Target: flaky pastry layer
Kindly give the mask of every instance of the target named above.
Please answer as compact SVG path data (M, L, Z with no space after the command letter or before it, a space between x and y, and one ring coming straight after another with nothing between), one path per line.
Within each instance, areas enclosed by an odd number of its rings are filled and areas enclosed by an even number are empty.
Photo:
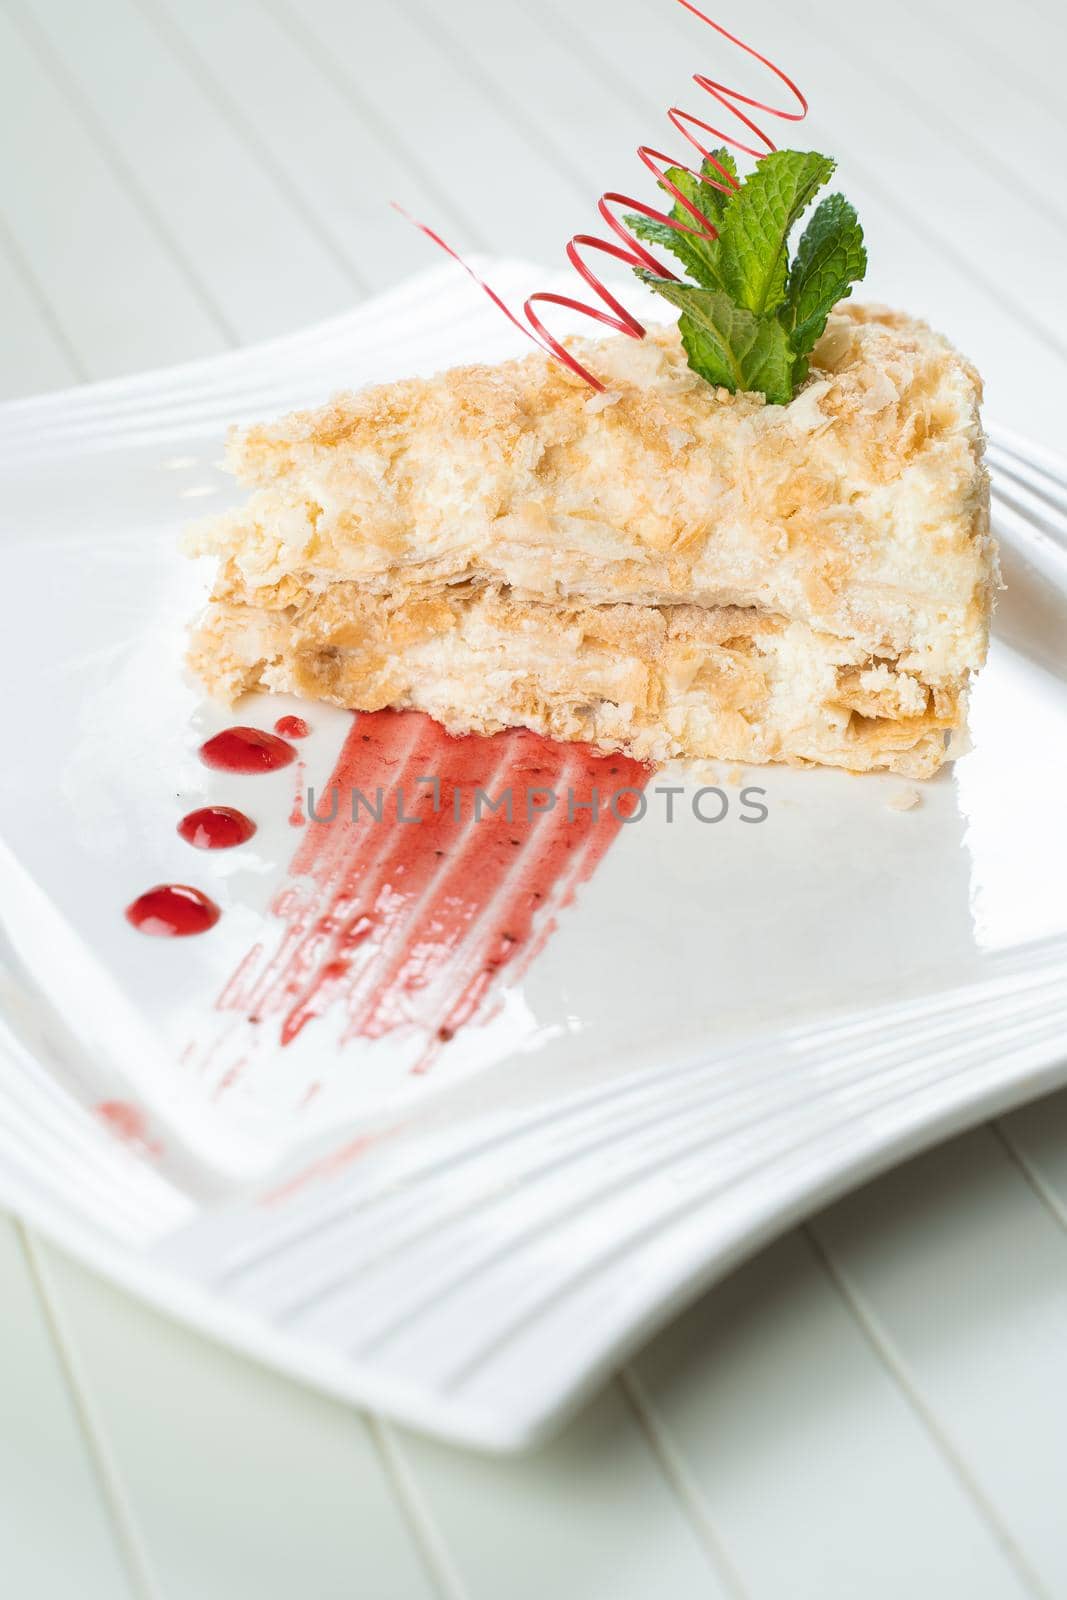
M244 507L195 530L189 548L218 558L214 595L192 650L193 666L212 690L231 698L252 687L285 690L358 709L417 706L458 732L522 724L563 740L587 740L655 761L681 756L822 763L927 776L945 759L948 732L962 728L968 680L984 659L996 572L975 372L939 335L896 312L846 305L831 317L804 388L786 407L712 388L689 370L674 327L655 330L644 340L575 341L580 358L609 384L601 395L541 355L372 388L230 438L230 465L253 492Z
M982 664L995 572L975 372L946 341L918 322L883 309L845 306L831 317L803 391L787 406L767 406L761 396L714 389L689 370L675 328L653 329L648 338L575 342L579 355L610 387L602 396L540 354L495 366L472 366L339 396L326 407L234 433L228 451L233 470L254 491L244 508L202 526L193 547L219 558L216 599L270 607L299 604L344 580L397 600L462 580L507 587L521 598L573 604L756 606L893 656L930 682L950 683Z
M814 632L804 624L749 608L603 606L553 607L470 585L399 603L372 597L350 582L285 610L216 603L194 641L193 664L215 692L232 699L254 688L293 693L367 711L387 706L425 710L453 731L491 733L517 724L558 739L587 741L657 763L676 757L833 764L858 771L885 769L915 777L928 777L944 759L946 734L963 723L962 689L926 684L891 660L873 661L857 643Z

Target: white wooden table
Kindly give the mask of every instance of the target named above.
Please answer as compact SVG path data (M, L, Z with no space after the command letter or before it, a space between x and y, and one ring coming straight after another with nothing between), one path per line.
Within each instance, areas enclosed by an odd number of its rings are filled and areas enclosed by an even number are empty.
M427 1443L313 1395L192 1336L103 1285L12 1221L0 1221L0 1568L4 1593L33 1600L260 1600L367 1596L371 1600L649 1600L746 1595L770 1600L1067 1596L1067 1094L959 1139L856 1194L766 1251L659 1338L557 1443L527 1461L494 1462ZM640 183L634 145L669 141L665 105L702 106L689 72L735 77L735 62L664 0L11 0L0 0L0 384L6 397L203 355L319 320L430 262L429 248L386 207L393 196L440 225L459 246L557 259L566 236L589 223L601 188ZM837 0L725 0L720 16L796 73L814 106L802 141L842 156L842 185L859 206L871 248L870 292L930 316L982 364L991 415L1062 450L1067 373L1067 142L1062 109L1066 26L1060 0L1014 0L1009 25L983 0L904 0L890 9Z

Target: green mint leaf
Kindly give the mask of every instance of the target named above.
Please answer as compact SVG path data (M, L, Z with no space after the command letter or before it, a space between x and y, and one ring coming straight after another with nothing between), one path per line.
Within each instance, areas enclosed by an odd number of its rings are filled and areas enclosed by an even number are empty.
M680 281L635 267L637 276L679 310L679 332L691 368L710 383L736 391L762 392L769 403L787 404L808 374L808 357L825 326L829 311L865 273L867 262L862 230L852 206L840 195L832 195L815 209L789 267L789 234L818 191L833 174L835 162L817 152L775 151L763 158L739 185L734 160L723 148L704 160L699 177L675 166L665 176L718 234L713 240L699 234L695 218L675 195L669 216L681 227L633 215L625 217L635 236L672 252L683 264L692 281Z
M661 181L660 187L673 201L669 214L679 225L678 229L638 214L627 214L623 219L636 237L670 251L698 283L706 287L723 287L719 263L719 242L698 234L698 221ZM722 148L712 153L729 178L707 158L702 164L700 179L680 167L667 168L666 176L714 228L720 227L728 195L716 186L737 180L736 164L728 151Z
M636 214L628 214L623 219L628 228L641 240L672 252L696 282L708 287L718 285L720 281L714 264L715 254L715 243L702 237L682 232L665 223ZM686 214L682 227L695 227L695 221ZM679 205L674 210L685 211Z
M720 147L702 162L700 179L682 168L675 167L667 169L666 175L676 187L707 219L716 228L720 227L725 207L730 195L722 186L740 186L735 159L725 147ZM671 215L678 220L693 222L691 215L675 197ZM661 182L660 187L670 193Z
M838 302L851 294L851 285L864 277L868 265L862 229L853 206L840 194L833 194L822 201L813 213L800 240L789 274L786 298L778 313L800 359L805 357L812 349L824 330L828 314Z
M793 353L785 328L774 316L760 317L735 303L723 290L682 284L640 270L637 276L682 312L679 329L690 367L707 381L732 391L761 391L771 404L787 404L793 393Z
M793 354L782 326L771 318L758 318L736 306L720 291L706 291L732 309L732 317L718 321L716 310L702 307L698 313L692 308L680 317L679 328L689 365L698 373L703 365L719 361L726 352L733 370L737 374L736 382L727 385L732 391L761 392L769 404L787 405L793 396Z
M727 200L722 213L718 258L723 286L736 304L757 315L776 310L786 297L787 249L789 232L818 189L830 179L835 163L818 153L780 150L763 157L741 185Z

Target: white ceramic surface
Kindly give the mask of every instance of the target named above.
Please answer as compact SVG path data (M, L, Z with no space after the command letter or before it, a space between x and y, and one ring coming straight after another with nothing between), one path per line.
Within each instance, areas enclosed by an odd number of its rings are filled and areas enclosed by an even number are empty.
M294 845L286 818L293 773L225 782L202 769L194 749L226 714L203 706L181 670L183 632L206 578L176 553L181 523L224 505L233 492L217 466L225 424L316 399L333 387L513 350L518 339L453 268L443 268L310 333L213 361L6 407L0 414L6 568L16 595L7 644L31 668L6 707L0 817L4 1053L0 1065L1 1197L146 1296L315 1382L448 1435L504 1448L533 1438L680 1301L808 1205L939 1135L1059 1081L1067 962L1067 839L1060 823L1067 757L1064 639L1067 557L1025 476L997 475L1006 579L992 658L973 695L974 747L907 812L894 809L900 780L761 769L742 780L766 789L766 823L665 821L662 806L623 832L539 959L487 1027L470 1026L428 1075L412 1077L403 1040L338 1049L325 1024L261 1058L232 1091L180 1064L185 1045L211 1031L213 999L256 933ZM211 936L178 944L140 939L122 919L122 906L147 884L191 874L173 822L204 799L241 804L244 784L262 827L250 850L196 859L196 878L225 908ZM115 1098L145 1107L153 1150L114 1140L90 1109ZM315 707L305 780L322 784L349 719ZM295 705L242 706L241 720L263 723ZM502 263L492 280L514 292L530 270ZM326 1085L309 1108L301 1104L313 1077Z

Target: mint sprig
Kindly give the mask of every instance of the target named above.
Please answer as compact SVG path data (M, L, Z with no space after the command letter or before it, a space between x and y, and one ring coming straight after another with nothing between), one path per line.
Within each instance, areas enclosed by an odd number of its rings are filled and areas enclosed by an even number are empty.
M628 214L624 220L632 232L643 240L669 250L679 259L696 282L706 287L724 287L718 260L718 241L703 236L700 222L676 197L669 214L680 226L676 229L665 223L636 214ZM666 177L714 228L720 229L728 195L722 186L730 183L739 186L736 164L727 150L714 152L726 175L707 160L702 165L703 178L697 178L682 167L667 168ZM665 183L660 183L665 193L672 193Z
M793 353L786 330L775 317L759 317L733 301L726 292L658 278L642 269L637 275L682 311L678 326L690 367L711 383L735 391L761 390L771 403L785 404L792 396Z
M807 373L806 357L824 331L829 311L842 299L851 295L851 284L864 278L867 262L862 229L853 206L840 194L833 194L822 201L813 213L799 243L789 274L786 300L779 315L805 368L798 381Z
M704 161L699 179L679 168L668 169L667 177L705 217L719 236L710 239L688 209L675 197L670 214L684 232L636 214L625 219L635 236L672 251L694 282L664 278L642 268L635 269L639 278L680 310L679 329L690 367L706 380L732 391L761 391L770 403L787 404L807 374L809 354L823 331L830 311L865 274L867 263L862 231L853 207L839 193L826 198L815 208L790 265L788 254L789 235L817 193L832 177L835 162L815 152L775 151L761 159L753 171L728 194L717 186L725 182L715 162L722 164L736 183L736 167L724 148Z

